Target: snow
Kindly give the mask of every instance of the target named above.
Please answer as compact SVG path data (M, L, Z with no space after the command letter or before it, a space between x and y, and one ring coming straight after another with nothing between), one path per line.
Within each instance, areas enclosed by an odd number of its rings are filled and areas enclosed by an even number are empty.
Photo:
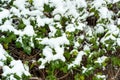
M87 68L83 66L82 65L83 72L82 70L83 75L85 72L89 72L88 71L93 69L93 67Z
M86 9L87 5L85 0L78 0L72 1L66 0L65 2L60 0L51 0L50 2L54 3L53 4L52 6L56 6L56 7L53 12L53 15L58 14L58 13L62 15L63 17L64 13L67 17L67 15L71 15L75 17L76 19L79 15L79 14L76 9L76 7L85 7Z
M81 37L79 38L83 40L85 36L83 35L78 36Z
M87 68L83 66L82 67L83 71L81 72L84 73L87 71Z
M78 7L82 7L86 8L87 6L87 4L85 0L76 0L76 3Z
M48 62L52 60L53 56L53 53L51 48L47 46L43 49L43 55L47 58L45 59L49 59Z
M25 4L26 0L15 0L13 3L14 5L18 7L18 9L23 10L25 10Z
M45 38L39 43L47 46L43 49L43 54L45 57L45 59L42 58L38 61L42 61L42 63L39 68L44 68L44 64L47 62L52 61L50 60L55 60L59 59L63 61L65 61L65 57L63 56L64 50L63 44L64 45L65 44L69 44L68 38L67 40L65 33L64 35L63 33L63 36L55 38L49 38L51 39ZM50 48L53 48L54 49L56 54L53 55L52 49Z
M30 25L30 20L28 19L23 18L22 20L25 25Z
M5 57L6 52L3 48L3 47L0 43L0 61L6 60L6 55ZM2 62L1 65L3 65Z
M75 41L77 42L74 42L74 47L77 48L80 46L79 42Z
M33 27L34 26L28 25L24 28L24 29L22 33L24 35L33 36L35 33Z
M31 36L35 35L35 33L32 26L31 25L27 25L24 29L23 31L15 29L13 26L9 25L5 25L7 24L0 26L0 30L4 31L8 31L13 32L16 34L21 36L26 35Z
M32 10L34 11L30 11L29 14L29 15L33 16L42 15L44 14L40 11L38 10Z
M43 8L44 4L44 0L33 0L33 4L35 8L41 11L45 10Z
M76 26L76 29L81 30L83 30L83 27L84 29L86 25L83 23L78 23L78 26Z
M15 30L15 28L13 26L9 25L2 25L1 27L0 25L0 30L3 31L7 31L14 32Z
M10 15L10 11L6 9L2 9L2 11L0 13L0 23L2 23L2 19L6 18Z
M94 8L98 9L104 5L105 4L107 3L103 0L95 0L91 3L93 4L93 8L96 7Z
M21 61L22 60L13 60L14 59L13 58L9 56L7 52L4 50L2 45L0 43L0 66L4 67L3 68L3 71L2 76L6 76L10 75L9 79L10 77L10 80L17 80L13 77L13 73L16 73L20 78L22 75L23 74L27 75L25 76L30 76L30 73L26 70L25 69ZM8 56L9 57L12 59L12 61L11 61L9 66L4 64L4 61L6 61Z
M66 3L60 0L53 0L54 4L56 7L53 12L53 15L57 14L61 14L63 17L64 14L67 10L65 4Z
M109 33L113 33L111 34L118 35L119 33L119 29L116 25L112 24L110 24L106 27L109 29Z
M0 66L4 66L4 64L1 60L0 62Z
M99 63L100 65L108 58L105 56L101 56L103 57L99 57L97 60L96 62L95 60L95 63Z
M49 32L49 36L51 37L55 35L56 31L57 31L55 27L51 26L49 26L49 28L51 32Z
M78 50L77 49L73 49L70 53L71 54L78 54Z
M17 8L13 7L10 9L10 12L14 14L19 17L20 17L20 12Z
M67 39L65 34L64 33L61 37L53 38L47 39L49 38L43 38L43 39L40 43L45 45L49 45L51 48L55 48L57 46L61 47L60 46L60 45L69 44L69 43L68 39Z
M63 61L64 62L65 62L65 58L63 54L64 54L64 47L56 46L55 51L57 54L54 55L53 60L55 60L59 59Z
M89 44L89 40L93 37L98 33L104 33L106 34L102 37L97 39L96 43L99 45L99 43L103 43L106 47L110 44L106 44L105 41L110 40L110 39L114 41L114 44L111 46L117 47L115 46L120 46L120 35L119 31L120 31L119 27L120 23L120 18L118 18L119 12L116 14L111 10L108 9L108 4L115 4L115 3L120 1L120 0L91 0L93 1L87 0L32 0L33 2L31 6L31 3L30 5L28 0L14 0L13 3L14 6L10 6L9 9L5 9L5 6L12 0L2 0L4 3L0 9L0 31L5 32L14 32L14 34L18 36L16 40L23 44L22 41L23 36L26 35L30 37L30 47L34 48L34 44L33 37L34 39L39 41L39 44L46 46L42 49L42 53L41 53L44 57L40 57L39 61L41 61L41 65L39 67L40 69L45 68L46 63L48 63L51 61L57 60L59 59L67 63L69 68L74 67L77 65L80 65L82 60L82 56L85 55L85 51L90 51L90 54L87 55L89 59L94 53L96 53L89 49L91 49L92 44ZM10 63L10 65L5 65L4 62L7 58L6 56L9 56L7 52L6 52L3 47L1 43L0 46L0 66L3 66L3 70L4 70L3 76L8 76L6 75L10 74L10 79L16 80L15 79L13 73L18 73L16 74L20 76L24 73L29 76L28 70L30 69L25 69L24 65L23 64L20 60L15 60L13 59ZM66 33L69 32L75 33L76 30L80 32L78 36L74 36L73 44L74 43L73 47L74 49L78 49L80 47L84 48L80 51L77 50L78 52L75 59L71 63L67 62L65 56L64 57L65 48L66 50L65 45L69 46L69 47L66 48L69 49L70 46L70 42L67 38ZM86 24L86 19L88 16L96 14L98 12L98 21L95 27L92 27ZM35 28L42 28L47 24L50 31L48 32L48 36L43 38L37 36L39 36L36 31L35 33ZM22 20L25 25L25 29L17 29L17 25L14 26L14 23L11 21L14 17ZM55 8L51 13L52 17L48 18L44 13L44 4L49 4L50 7L54 7ZM63 17L70 18L70 22L66 23L66 26L64 26L65 30L64 32L63 27L61 23L60 24L61 17ZM102 64L107 58L107 56L101 56L103 57L98 57L96 61L94 62L97 63ZM57 37L55 36L57 29L60 29L62 33L62 36ZM88 70L92 70L92 67L89 68L83 67L83 73L84 73ZM35 26L32 26L32 25L30 21L32 20L36 22ZM80 45L79 40L80 39L85 40ZM95 9L96 11L97 12L92 12L88 10ZM98 75L97 74L98 78L103 78L103 76L102 75ZM101 23L102 18L103 19L107 21L102 21L105 23ZM116 18L116 20L113 19L114 15ZM4 19L6 18L5 22L3 22L3 18ZM70 57L72 54L70 50L70 52ZM100 39L100 42L98 42L98 39ZM7 1L6 3L3 1ZM79 9L84 9L82 10Z
M120 47L120 38L117 38L117 43Z
M109 11L106 7L100 7L102 8L98 9L100 17L103 18L111 18L111 15Z
M93 34L93 32L91 28L87 28L86 30L86 34L90 36L94 35Z
M118 18L117 23L119 26L120 24L120 18Z
M74 61L72 63L68 65L68 69L75 66L76 65L80 65L80 64L82 60L82 56L85 55L85 52L81 51L79 52L78 53L78 54Z
M39 17L41 16L37 16L37 20L38 26L44 26L46 24L51 24L53 21L53 19L47 18L43 18L43 19Z
M111 34L109 36L103 37L100 41L100 42L105 43L105 41L109 40L113 40L116 41L116 37ZM107 44L106 43L106 45L107 45Z
M54 16L54 20L59 21L61 17L59 14L57 14Z
M51 18L44 18L43 20L45 24L49 24L53 23L53 18L49 19Z
M75 5L77 4L73 1L69 1L67 0L66 3L66 5L68 9L66 10L68 10L67 13L64 14L69 15L73 15L76 19L79 15L79 13L77 11Z
M112 2L113 4L119 1L120 1L120 0L112 0Z
M102 25L98 25L97 27L96 25L96 33L104 33L104 29Z
M41 16L37 16L37 22L38 26L44 26L45 25L44 21L39 17Z
M98 79L103 78L101 79L106 80L106 76L104 75L96 75Z
M52 49L48 46L46 46L43 50L43 54L45 57L45 59L41 58L39 61L43 62L42 63L39 67L41 69L45 68L45 63L48 62L49 63L52 59L53 61L53 55L54 57Z
M6 76L9 74L13 72L14 71L10 71L12 70L7 66L3 66L3 74L1 75ZM15 71L16 71L16 70L15 69Z
M83 49L85 51L89 51L90 49L91 48L87 45L85 45Z
M68 24L66 27L66 31L70 32L74 32L75 30L74 24Z
M12 80L16 80L18 79L14 78L14 75L10 75L10 78L8 79Z
M21 61L19 60L13 60L10 64L10 66L13 68L11 68L7 66L3 66L3 74L1 75L5 76L16 73L20 78L22 75L23 74L27 75L27 76L31 74L27 71L25 69Z

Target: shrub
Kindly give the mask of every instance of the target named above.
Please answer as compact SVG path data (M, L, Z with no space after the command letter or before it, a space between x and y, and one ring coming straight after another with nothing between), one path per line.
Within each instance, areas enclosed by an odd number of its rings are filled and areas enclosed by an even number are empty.
M39 67L38 71L45 69L44 78L46 79L53 80L60 79L57 71L62 74L71 75L72 71L74 74L72 78L76 80L84 80L90 78L93 80L104 80L110 77L105 72L107 68L110 64L117 68L120 66L119 61L119 56L118 56L120 44L120 18L119 20L120 14L120 1L118 0L112 0L114 1L106 0L52 0L1 0L0 3L0 52L2 56L0 58L0 64L3 68L2 79L5 80L13 80L11 79L19 80L24 79L26 80L30 78L30 76L35 76L28 70L26 70L25 65L31 69L36 66ZM9 47L13 44L15 49L18 53L16 54L26 56L31 56L24 60L22 64L21 60L15 60L15 57L10 54L14 54ZM23 70L20 74L16 71L12 71L16 65L17 66L20 65ZM35 53L39 57L33 57ZM28 63L23 63L28 59ZM21 50L21 53L19 54L18 50ZM35 52L34 50L39 50ZM32 55L32 59L30 58Z

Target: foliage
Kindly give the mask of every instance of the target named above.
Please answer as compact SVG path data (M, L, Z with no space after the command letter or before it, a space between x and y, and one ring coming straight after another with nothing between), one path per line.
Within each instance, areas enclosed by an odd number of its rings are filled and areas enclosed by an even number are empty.
M7 53L6 60L2 60L0 56L0 61L5 65L0 65L2 67L6 66L10 67L10 63L14 60L14 56L10 54L14 54L18 52L24 56L29 59L22 60L24 65L25 60L28 60L28 67L30 67L30 70L37 66L38 72L44 68L45 70L45 80L57 80L59 76L58 74L62 73L64 75L68 73L68 76L73 73L74 73L72 77L76 80L88 80L90 76L92 80L104 80L108 78L106 73L104 73L107 68L110 64L115 67L120 67L120 55L119 57L120 49L119 51L120 43L120 6L120 1L114 2L114 3L107 0L101 0L100 4L95 1L99 1L99 0L64 0L60 0L60 3L54 0L38 0L38 5L36 0L19 0L20 2L23 1L22 6L18 5L18 0L1 0L0 3L0 45L2 45L6 52ZM30 75L25 75L19 76L15 73L16 74L8 74L7 76L3 76L1 80L9 80L11 75L18 80L29 80ZM10 52L10 48L11 44L14 44L15 53ZM28 71L34 76L32 71ZM105 75L105 77L101 78L102 75ZM84 5L77 3L82 3L83 1ZM33 26L32 27L27 28L27 26ZM80 52L84 52L83 56ZM4 17L3 11L6 15ZM0 51L2 49L0 46ZM18 60L20 59L22 58L18 58ZM21 52L18 51L21 50ZM8 16L7 14L8 11Z

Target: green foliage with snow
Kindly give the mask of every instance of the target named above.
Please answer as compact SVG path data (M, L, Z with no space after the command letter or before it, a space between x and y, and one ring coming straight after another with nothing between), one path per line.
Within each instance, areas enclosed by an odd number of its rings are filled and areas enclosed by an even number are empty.
M1 0L0 3L0 60L0 64L3 68L2 79L5 80L28 80L31 75L29 69L33 68L35 62L38 64L39 70L45 69L47 75L43 78L50 80L54 80L61 79L59 73L68 75L73 72L74 73L73 78L76 80L85 80L91 76L91 80L105 80L108 78L108 74L102 73L106 70L109 63L115 67L120 67L120 60L118 55L120 51L120 13L120 0L7 0ZM30 66L27 65L27 70L25 67L26 64L20 60L14 60L15 57L11 55L12 53L9 47L11 44L15 44L16 49L20 49L24 54L29 56L33 55L33 49L38 49L39 59L32 59L32 65ZM12 71L19 65L22 67L18 68L23 70L20 73L16 71Z

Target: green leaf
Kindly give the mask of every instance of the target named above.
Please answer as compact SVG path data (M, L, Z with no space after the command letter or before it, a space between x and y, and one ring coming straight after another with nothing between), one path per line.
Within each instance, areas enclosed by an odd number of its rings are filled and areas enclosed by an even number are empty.
M8 59L5 60L5 64L8 65L11 63L12 59L11 57L7 56L5 57Z
M24 29L26 25L22 22L24 21L20 21L20 23L18 25L18 29Z
M8 43L4 43L3 45L5 49L8 49Z
M62 33L60 29L57 29L56 34L55 32L55 37L59 37L62 36Z
M116 66L120 66L120 58L116 57L111 57L112 64Z
M112 45L115 41L110 39L108 40L106 40L105 43L108 44Z
M28 0L28 1L31 5L33 2L33 0Z
M24 46L23 48L25 52L29 55L30 55L31 51L31 47L27 46Z
M51 5L45 4L44 5L44 12L48 12L49 13L53 11L54 9L54 7L49 6Z
M16 42L16 46L17 48L21 48L22 46L23 45L19 42Z
M21 80L21 79L15 72L14 76L17 80Z
M65 51L64 54L65 57L68 61L70 58L70 52L69 51Z
M22 80L29 80L30 78L30 76L26 76L25 74L22 74Z
M53 75L48 75L45 80L57 80L55 76Z
M74 79L77 80L85 80L85 79L84 75L82 75L78 73L74 76Z
M62 18L61 16L60 23L63 27L65 30L66 22L69 20L67 18L63 16Z

